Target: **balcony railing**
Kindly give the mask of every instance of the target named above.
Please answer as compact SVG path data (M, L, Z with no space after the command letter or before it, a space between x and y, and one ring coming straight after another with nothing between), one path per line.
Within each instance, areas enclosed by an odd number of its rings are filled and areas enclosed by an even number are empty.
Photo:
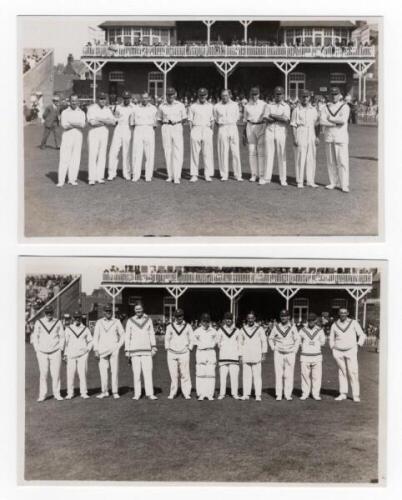
M157 273L113 272L103 272L103 284L159 284L163 285L176 284L186 285L233 284L243 285L252 284L289 285L295 285L299 286L308 285L372 285L372 273L261 273L235 273L225 272L203 273Z
M263 46L251 45L185 45L175 46L171 45L159 46L130 46L108 45L100 45L96 46L85 46L81 57L88 58L158 58L274 58L337 59L360 58L375 58L375 47L317 47L313 46L295 47L261 45Z

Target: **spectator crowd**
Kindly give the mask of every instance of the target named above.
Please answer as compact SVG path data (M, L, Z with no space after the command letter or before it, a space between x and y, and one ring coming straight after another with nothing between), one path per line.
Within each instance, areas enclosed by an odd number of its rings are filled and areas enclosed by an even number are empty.
M32 49L32 50L24 52L23 59L23 73L25 73L31 69L32 69L47 55L49 51L46 49Z
M25 282L26 283L25 290L25 308L26 318L28 319L35 315L37 311L41 308L61 291L66 286L73 280L73 276L69 275L58 275L42 274L40 275L27 275Z

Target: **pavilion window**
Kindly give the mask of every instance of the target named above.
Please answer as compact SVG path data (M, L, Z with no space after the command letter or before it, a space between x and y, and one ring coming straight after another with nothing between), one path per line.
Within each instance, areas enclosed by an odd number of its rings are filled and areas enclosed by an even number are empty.
M125 80L125 75L123 71L111 71L109 74L109 81L112 82L124 82Z
M164 44L169 44L170 42L170 34L168 29L162 29L161 32L161 42Z
M330 83L333 84L341 84L346 83L346 75L345 73L341 73L335 72L337 73L330 73Z

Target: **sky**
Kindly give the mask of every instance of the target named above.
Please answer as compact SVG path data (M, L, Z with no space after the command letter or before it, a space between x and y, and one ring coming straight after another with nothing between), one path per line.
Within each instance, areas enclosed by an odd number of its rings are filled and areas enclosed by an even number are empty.
M19 23L21 46L23 48L54 48L55 64L62 63L66 63L68 54L72 53L75 59L80 59L82 48L92 37L90 27L96 29L99 24L106 19L111 19L114 17L72 16L19 16Z

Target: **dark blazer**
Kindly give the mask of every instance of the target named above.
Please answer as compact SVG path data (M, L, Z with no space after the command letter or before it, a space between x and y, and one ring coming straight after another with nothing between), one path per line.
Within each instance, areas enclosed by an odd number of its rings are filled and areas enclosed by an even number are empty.
M51 104L46 107L43 114L44 126L47 128L52 128L56 127L59 123L59 111L58 106L56 109L53 104Z

